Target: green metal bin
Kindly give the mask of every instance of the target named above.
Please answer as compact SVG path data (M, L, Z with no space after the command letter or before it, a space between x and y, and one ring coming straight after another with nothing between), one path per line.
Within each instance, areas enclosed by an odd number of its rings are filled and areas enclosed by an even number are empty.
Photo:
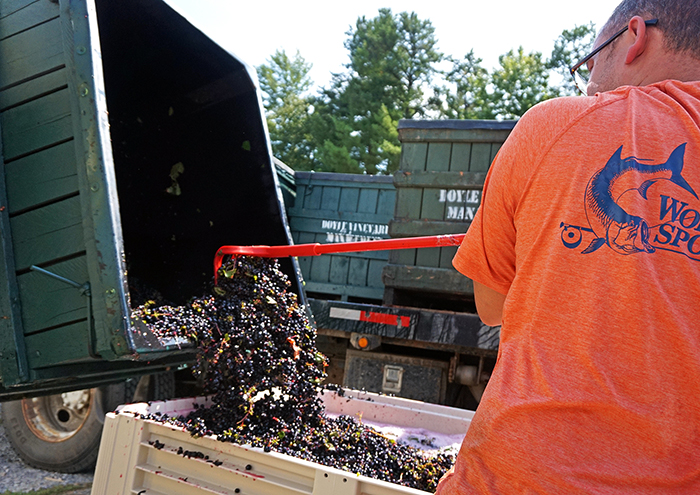
M388 238L388 224L393 214L395 199L395 190L391 176L374 176L353 174L303 172L295 172L296 195L292 206L287 208L294 243L331 243L364 241ZM382 270L388 259L388 251L365 252L334 254L299 258L299 265L303 275L305 293L310 297L348 301L378 302L382 300L384 288L381 278Z
M133 289L137 285L176 305L203 293L212 276L212 260L217 247L226 244L288 244L291 240L274 170L255 72L200 32L161 0L0 0L0 283L0 369L2 380L0 399L88 387L147 369L150 373L193 357L179 342L161 346L153 336L130 320L130 307L141 301ZM284 267L294 280L298 269L290 262Z
M401 150L400 169L393 175L396 189L396 203L394 216L389 225L390 237L405 237L462 233L466 232L480 203L484 180L491 163L501 146L515 125L515 121L443 120L431 121L401 120L398 127ZM465 311L460 301L473 297L473 287L470 281L454 270L451 263L457 247L435 248L392 251L382 275L385 286L384 303Z

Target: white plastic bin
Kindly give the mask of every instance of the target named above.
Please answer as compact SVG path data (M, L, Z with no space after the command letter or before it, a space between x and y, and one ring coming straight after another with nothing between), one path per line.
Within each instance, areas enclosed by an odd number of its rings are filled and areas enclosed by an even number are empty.
M422 494L426 492L354 474L274 452L219 441L212 437L193 438L188 431L154 421L140 419L137 415L158 412L172 416L186 414L194 409L193 403L207 404L209 398L201 397L160 402L134 404L119 407L121 414L107 413L91 495L232 495L236 494L283 495L357 495ZM464 437L474 412L404 399L346 390L344 397L332 392L325 392L323 398L327 413L359 416L366 425L376 423L425 431L427 435L431 434ZM208 459L185 457L177 452L179 448L204 454Z

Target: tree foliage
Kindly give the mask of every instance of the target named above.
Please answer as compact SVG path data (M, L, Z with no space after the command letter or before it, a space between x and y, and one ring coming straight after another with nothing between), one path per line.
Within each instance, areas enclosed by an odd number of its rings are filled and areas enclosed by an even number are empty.
M444 72L444 83L433 86L433 94L428 101L427 106L429 111L441 118L454 119L491 119L495 117L491 97L488 92L489 80L489 72L481 65L482 61L472 50L461 59L456 59L450 56L446 59L450 64L450 68Z
M397 47L398 69L398 83L395 88L398 92L397 99L400 105L399 110L402 118L407 119L413 118L417 115L423 116L425 112L423 86L431 83L434 75L437 71L436 66L443 58L443 54L438 51L436 47L437 42L434 28L430 22L418 19L417 14L404 12L399 15L401 40Z
M312 138L308 132L308 118L312 100L308 93L312 83L309 74L311 67L298 52L292 59L283 51L278 50L269 58L267 63L257 68L258 77L263 95L263 101L266 111L266 118L274 155L285 163L292 164L298 170L311 170L317 166L313 159L313 149Z
M499 57L499 67L494 70L491 76L491 82L493 87L491 96L494 108L494 113L498 118L513 119L520 117L535 104L558 95L558 91L549 85L549 75L541 53L537 52L525 54L522 46L516 51L512 50Z
M586 25L576 26L570 30L564 30L555 42L553 50L550 58L547 62L547 68L556 72L562 77L562 83L560 86L560 93L563 95L577 95L578 91L570 75L569 68L585 57L592 50L596 35L596 31L595 24L592 22Z
M390 9L380 9L377 17L370 19L360 16L354 28L349 31L345 45L350 58L345 72L333 75L330 87L323 90L315 102L315 111L312 119L319 148L319 159L324 162L323 170L337 170L353 163L357 165L356 172L373 174L392 172L398 168L400 150L397 129L399 119L425 115L424 88L428 86L437 70L436 65L443 57L437 50L434 29L430 22L419 19L415 13L393 14ZM331 152L338 162L334 163L325 162Z
M348 61L343 72L332 75L331 82L314 96L307 94L312 84L308 76L311 66L298 54L291 59L282 51L278 51L258 70L274 154L294 169L372 174L393 172L398 168L400 149L397 128L399 119L429 118L448 119L517 119L538 102L557 96L576 94L567 69L588 52L596 35L593 23L564 30L555 43L549 60L539 52L526 53L522 46L499 57L499 65L491 70L486 69L472 49L461 58L445 56L438 50L435 30L430 21L421 19L414 13L403 12L395 15L390 9L380 9L374 18L360 17L348 32L344 45L348 53Z

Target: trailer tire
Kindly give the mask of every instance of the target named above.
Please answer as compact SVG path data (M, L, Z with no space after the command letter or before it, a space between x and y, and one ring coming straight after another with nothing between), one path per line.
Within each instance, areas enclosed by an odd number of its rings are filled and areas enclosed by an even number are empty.
M104 418L104 409L100 403L103 394L97 389L87 389L78 391L4 403L2 409L3 421L8 439L16 452L30 466L46 470L73 473L84 471L94 467L96 461Z
M158 374L152 375L151 374L152 386L149 393L150 397L149 400L165 400L175 398L175 375L172 371Z
M2 407L2 420L9 441L19 456L30 466L55 472L72 473L82 472L94 468L97 458L105 415L121 404L131 402L139 378L89 389L4 403ZM148 400L172 398L174 394L174 373L163 373L149 377L151 381L148 391Z

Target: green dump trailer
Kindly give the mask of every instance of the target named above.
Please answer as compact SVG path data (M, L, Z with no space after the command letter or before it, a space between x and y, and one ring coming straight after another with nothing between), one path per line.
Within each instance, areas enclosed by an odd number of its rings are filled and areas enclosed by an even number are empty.
M173 371L193 360L193 352L185 341L159 342L147 329L130 319L130 308L157 294L176 305L203 293L212 276L212 260L218 246L229 244L286 244L291 241L274 167L254 71L200 32L161 0L0 0L0 380L4 425L15 448L31 465L73 472L94 464L104 412L135 398L170 398L173 393ZM284 268L299 289L296 263L286 259Z

